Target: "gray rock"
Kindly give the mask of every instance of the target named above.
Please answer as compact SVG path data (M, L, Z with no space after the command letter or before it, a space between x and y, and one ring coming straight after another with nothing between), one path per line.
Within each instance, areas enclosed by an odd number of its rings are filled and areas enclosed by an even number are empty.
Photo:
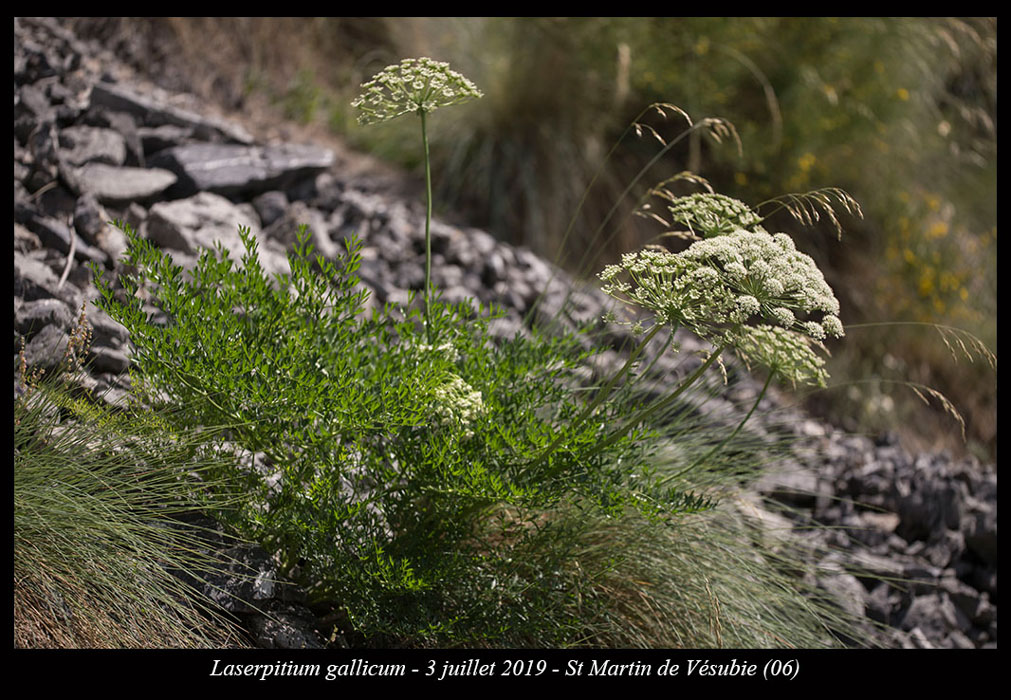
M14 326L16 331L25 337L28 342L45 326L52 325L61 330L66 331L70 329L75 319L75 314L65 302L54 298L49 298L26 302L16 307L14 317Z
M92 194L84 194L77 201L74 213L74 228L84 239L105 253L110 261L114 262L119 261L127 249L128 241L124 232L110 223L111 217Z
M103 109L91 109L86 118L90 125L111 129L122 137L127 151L127 157L123 164L138 167L145 167L145 155L141 141L136 120L133 115L126 112L114 111Z
M42 215L37 215L30 218L27 224L28 228L38 236L43 245L64 254L69 254L72 243L72 233L70 228L61 221ZM73 244L75 259L82 261L93 261L104 265L108 260L108 255L100 249L93 246L86 241L79 238Z
M322 649L326 646L315 628L315 617L309 609L301 605L288 603L273 603L262 613L257 613L250 616L250 630L259 648L270 649Z
M976 511L963 517L961 530L964 534L966 547L987 564L996 567L997 563L997 517L996 498L989 503L979 502Z
M92 302L87 303L85 310L85 316L92 329L94 344L114 348L119 348L125 345L128 339L128 332L125 327L111 317L103 310Z
M284 250L291 250L296 242L300 226L304 225L308 227L311 242L314 249L314 255L318 253L331 260L337 257L341 251L340 246L331 240L327 220L321 212L308 206L302 202L294 202L281 216L263 230L263 235L270 239L277 241Z
M65 284L61 287L59 283L59 279L49 266L40 260L15 250L14 255L14 295L28 301L50 298L60 299L74 309L80 308L82 300L82 293L73 286Z
M258 240L261 266L269 273L291 273L285 254L274 246L265 245L270 241L258 230L258 225L240 208L221 196L212 193L204 192L188 199L159 203L153 206L149 212L145 225L148 238L158 246L182 252L190 256L196 256L202 248L211 248L220 242L233 260L240 261L244 250L238 231L239 226L249 227Z
M126 372L130 366L130 359L128 355L121 350L108 347L98 346L93 346L90 350L88 356L88 361L93 369L98 372L106 372L114 374L121 374Z
M258 214L264 227L268 227L284 215L288 209L289 201L285 193L277 190L273 190L264 193L254 198L252 203Z
M91 193L102 203L112 205L123 206L133 202L143 202L148 201L162 194L177 181L176 175L167 170L156 168L119 167L96 163L89 163L74 172L82 193Z
M251 545L237 545L220 552L220 562L213 571L206 572L202 581L197 584L205 595L214 601L225 610L238 613L255 613L270 600L279 594L280 585L276 579L276 568L269 554L259 547Z
M51 324L42 328L25 347L25 360L29 368L42 368L48 370L58 367L63 361L68 346L69 336L66 331L55 324Z
M191 142L194 137L194 129L189 127L167 124L155 127L141 127L136 130L145 156L153 155L163 150Z
M61 158L70 165L79 166L89 162L102 163L119 167L125 163L127 152L126 142L122 135L112 129L86 126L72 126L59 132L59 142L61 149Z
M332 166L334 162L334 152L317 146L289 144L259 147L228 144L195 143L167 149L150 158L150 164L172 171L180 180L174 191L184 196L199 192L213 192L231 196L253 194L286 187L303 178L309 177Z
M926 595L920 595L915 598L901 621L901 628L910 631L918 627L930 640L942 640L951 633L955 631L962 631L971 627L970 621L955 607L950 598L945 592Z
M144 95L124 85L100 82L94 85L91 92L91 103L115 111L127 112L136 116L147 126L157 126L166 124L193 128L199 138L217 138L244 144L252 143L253 139L245 129L234 123L206 116L169 104L169 94L156 88L152 89L150 95Z

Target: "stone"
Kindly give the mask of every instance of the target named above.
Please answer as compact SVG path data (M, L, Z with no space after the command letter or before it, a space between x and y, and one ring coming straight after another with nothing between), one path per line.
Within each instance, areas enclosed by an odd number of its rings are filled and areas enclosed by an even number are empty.
M123 325L116 321L102 309L95 305L94 301L89 301L85 308L85 317L92 328L93 344L116 348L120 348L127 343L129 335L127 330Z
M258 229L257 223L251 219L237 206L223 197L209 192L203 192L193 197L175 201L158 203L152 207L144 224L147 236L151 242L161 247L182 252L190 256L196 256L202 248L212 248L219 241L233 260L239 261L244 253L244 247L238 232L239 225L249 227L258 240L261 266L270 274L287 274L291 271L285 255L275 247L266 245L269 241Z
M91 103L115 111L127 112L137 117L147 126L157 126L165 124L194 128L199 138L218 138L243 144L253 143L253 139L245 129L234 123L201 115L191 111L169 104L169 94L156 88L152 89L150 95L144 95L124 85L99 82L94 85L91 92Z
M43 215L35 215L27 223L28 228L38 236L43 245L64 254L69 254L72 244L74 249L74 257L79 260L86 261L92 261L104 265L108 259L108 255L102 250L91 245L78 237L77 241L72 241L72 231L67 225L60 221Z
M315 617L309 609L304 606L296 604L275 602L265 608L264 613L257 613L250 616L250 630L258 648L269 649L322 649L326 646L316 630Z
M56 324L50 324L42 328L25 347L25 360L29 368L42 368L48 371L58 367L63 360L68 346L69 336L67 332Z
M161 195L177 181L176 175L167 170L156 168L119 167L98 163L89 163L74 172L83 193L91 193L103 204L122 206L135 202L143 202L151 200Z
M77 200L73 218L75 231L87 241L103 251L112 262L118 261L126 251L128 242L125 233L110 223L111 217L92 194L86 193Z
M85 118L87 124L112 130L119 134L123 138L127 154L123 164L135 167L145 167L145 157L136 120L132 115L128 113L97 108L89 110Z
M75 321L75 313L62 300L50 298L24 302L16 307L14 317L14 327L16 331L25 337L26 342L32 339L44 326L53 325L60 330L68 331Z
M341 252L340 246L331 240L327 220L321 212L308 206L302 202L293 202L284 214L263 230L263 235L278 242L284 250L293 250L299 231L299 226L307 225L314 251L312 255L321 254L325 259L334 260Z
M998 543L997 538L997 518L996 499L989 503L981 503L977 512L964 515L961 525L961 530L964 534L966 547L986 564L997 566Z
M117 374L125 373L130 368L130 360L128 355L124 352L120 350L108 347L98 346L93 346L90 350L88 356L88 360L92 368L96 371Z
M20 223L14 223L14 249L23 253L33 250L37 250L42 247L42 242L38 236L26 228Z
M60 286L58 277L47 264L15 249L14 254L14 294L27 301L49 298L60 299L74 309L80 308L82 300L82 294L71 285Z
M900 625L902 629L910 631L918 627L930 639L942 640L950 633L957 630L968 629L971 625L967 618L956 608L947 594L942 592L934 594L920 595L915 598L903 617Z
M219 561L213 570L205 572L204 579L197 584L204 594L225 610L235 613L255 613L262 606L277 595L279 586L276 580L276 568L269 554L260 547L252 545L235 545L220 552Z
M124 137L112 129L86 126L73 126L59 131L60 154L63 160L73 166L80 166L90 162L102 163L115 166L124 165L127 154L127 149Z
M166 149L192 142L194 135L193 127L188 127L166 124L155 127L141 127L136 130L145 156L150 156Z
M334 162L334 152L317 146L290 144L270 146L248 146L229 144L196 143L165 149L150 159L150 164L174 172L180 180L175 188L176 195L187 196L199 192L212 192L230 196L249 195L289 186L300 179L309 177L332 166Z
M258 214L264 227L268 227L284 215L288 209L289 201L284 192L277 190L272 190L256 196L252 203Z

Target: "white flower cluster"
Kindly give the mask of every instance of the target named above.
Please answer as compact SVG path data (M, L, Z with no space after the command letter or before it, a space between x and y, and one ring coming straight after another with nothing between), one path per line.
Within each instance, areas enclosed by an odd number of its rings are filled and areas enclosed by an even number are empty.
M668 207L674 221L685 223L692 232L707 237L727 234L739 229L755 229L763 220L749 207L743 202L724 195L712 193L700 193L677 198Z
M737 334L735 348L738 354L748 364L758 364L766 367L781 379L794 385L807 384L824 387L829 376L824 369L825 360L814 352L811 339L801 333L777 326L759 325L741 327Z
M470 437L473 433L466 427L486 410L482 395L456 374L449 374L447 379L435 392L435 405L433 409L438 421L444 425L458 425L463 427L465 437Z
M792 238L782 233L771 235L767 232L738 229L732 233L698 241L678 255L686 261L723 271L723 278L734 296L749 296L758 301L760 311L756 315L779 326L799 331L819 341L828 336L841 337L844 329L838 318L839 302L812 258L796 250ZM807 316L813 313L822 314L821 321L810 320L798 322L797 315ZM749 307L753 310L754 304L748 301Z
M684 327L714 343L733 346L746 362L764 365L782 379L794 383L824 385L827 379L823 360L812 349L827 337L843 337L838 301L812 258L796 250L793 239L783 233L769 234L760 224L762 219L741 201L717 194L697 194L675 199L669 209L675 221L683 222L702 237L679 254L651 248L624 255L619 265L608 265L600 274L604 293L653 312L657 323Z
M444 355L449 362L454 363L458 361L459 357L459 352L454 345L448 342L438 346L434 346L427 344L419 344L418 348L421 353L427 353L440 354Z
M734 326L762 321L797 331L816 340L844 335L838 316L839 304L813 260L795 249L789 235L739 229L731 233L697 241L681 253L649 249L623 255L620 265L609 265L600 273L605 293L653 312L657 322L686 327L702 337L713 337ZM807 317L813 313L822 315L822 319L798 321L798 316Z
M736 310L736 303L730 288L723 282L721 273L714 268L695 264L676 254L649 249L625 254L620 265L609 265L599 275L604 282L603 291L620 300L627 301L654 312L657 323L688 327L701 335L708 335L706 328L734 322L730 315ZM626 272L630 282L623 279Z
M442 106L458 104L474 98L479 98L483 95L470 80L449 68L449 64L428 58L408 59L387 67L363 85L361 95L352 102L352 106L361 111L357 121L364 125L386 121L408 113L429 113Z

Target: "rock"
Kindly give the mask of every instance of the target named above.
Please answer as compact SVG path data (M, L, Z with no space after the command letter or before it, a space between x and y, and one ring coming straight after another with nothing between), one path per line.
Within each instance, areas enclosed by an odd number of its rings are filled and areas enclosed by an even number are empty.
M189 199L158 203L152 207L145 223L147 237L158 246L196 256L202 248L211 248L220 241L232 259L239 261L245 251L238 233L239 226L249 227L256 237L260 245L261 266L269 273L289 274L290 269L285 255L274 246L267 246L268 240L258 229L257 223L251 219L238 207L223 197L209 192L203 192Z
M126 251L128 242L125 233L110 223L111 217L92 194L86 193L78 199L75 207L73 220L75 230L87 241L105 253L110 261L115 262L119 261Z
M30 135L39 128L41 124L55 121L55 114L44 91L35 85L30 84L21 86L16 92L14 107L14 134L16 139L22 143L27 143Z
M194 128L167 124L155 127L141 127L136 130L145 156L158 153L163 150L188 143L193 140Z
M68 346L69 336L67 332L56 324L51 324L43 327L25 347L24 354L28 368L41 368L51 370L59 366L63 360Z
M60 299L72 308L80 308L82 300L81 292L70 285L59 286L59 279L49 266L39 260L15 250L14 255L14 294L27 301L50 298Z
M114 280L127 239L107 221L119 217L190 269L201 250L219 240L236 261L243 252L236 227L247 224L259 241L261 261L268 272L288 272L286 255L300 222L311 226L316 248L330 258L340 252L342 240L355 232L363 242L360 278L374 292L366 308L406 302L408 289L421 290L424 278L424 200L416 186L387 176L334 169L334 154L319 147L256 143L240 126L204 115L181 95L136 86L114 57L76 39L59 18L15 18L14 85L14 285L15 355L23 342L31 364L58 365L82 302L95 296L87 265L73 264L65 284L58 283L72 239L77 260L104 260ZM797 444L793 456L774 455L790 476L771 475L758 483L763 493L786 505L781 515L755 515L756 542L805 554L813 568L833 547L837 550L815 582L838 598L842 607L890 626L883 643L914 648L988 646L997 645L997 491L995 466L938 454L911 455L889 434L876 440L848 434L798 411L787 412L771 391L745 428L757 444L784 445L783 435ZM490 324L492 338L529 337L534 323L570 329L583 322L593 325L609 349L599 358L601 374L621 366L632 338L625 326L601 324L600 315L614 302L523 248L510 246L484 231L432 221L433 276L447 302L471 298L503 305L504 316ZM258 645L269 648L319 647L333 625L318 623L292 587L277 582L272 560L263 550L229 550L235 543L221 539L214 547L235 555L217 579ZM70 381L94 399L118 406L128 397L129 340L124 329L89 304L87 313L94 332L89 364ZM730 431L754 400L761 384L728 358L729 387L716 377L704 387L706 398L683 402L684 415ZM682 331L674 338L680 352L661 355L643 385L643 397L658 397L700 364L704 342ZM590 366L574 372L585 382L595 381Z
M14 246L15 250L23 253L33 250L37 250L42 247L41 239L35 234L27 229L19 223L14 223Z
M153 168L119 167L96 163L88 163L76 171L75 175L83 193L90 193L104 204L123 206L133 202L143 202L152 200L162 194L176 182L176 176L168 170Z
M128 331L123 325L116 321L91 301L85 306L85 317L92 328L93 344L116 348L120 348L128 342Z
M252 143L253 139L245 129L238 125L227 121L205 116L169 104L169 95L163 91L153 88L151 95L143 95L125 86L101 82L95 84L91 92L91 103L115 111L127 112L137 117L147 126L157 126L166 124L192 128L199 138L217 138L242 144Z
M225 144L195 143L166 149L150 159L150 164L169 170L178 176L179 182L175 190L178 195L187 196L199 192L212 192L229 196L250 195L276 189L283 189L297 181L333 166L334 152L319 147L290 144L270 146L248 146Z
M250 618L250 629L259 649L322 649L326 647L315 627L315 617L309 609L304 606L290 603L274 603L266 608L264 612L253 614Z
M63 331L68 331L74 323L75 314L63 301L53 298L47 298L25 302L15 308L14 321L14 327L17 332L24 336L26 341L30 341L44 326L52 325Z
M814 507L820 486L818 477L811 469L796 465L793 469L787 470L780 469L768 472L760 479L756 486L758 491L765 494L774 499L783 503L800 507Z
M990 502L977 502L976 511L963 516L961 527L966 547L984 563L996 567L997 563L997 518L996 499Z
M910 631L917 627L930 639L942 640L952 632L971 628L971 622L956 608L947 594L941 592L930 595L922 595L915 597L912 603L901 621L901 628Z
M276 568L271 558L262 548L252 545L237 545L228 548L220 553L220 562L214 570L206 572L202 581L196 582L198 588L208 597L225 610L236 613L255 613L278 593L279 584L276 580Z
M325 259L334 260L341 252L340 246L331 240L327 221L323 214L317 210L309 207L302 202L293 202L281 217L277 219L263 230L263 235L278 242L283 249L289 251L293 249L299 232L299 227L303 225L307 226L314 250L313 255L321 253Z
M253 203L264 227L269 227L286 213L289 205L289 201L285 193L278 190L272 190L259 195L253 199Z
M108 347L98 346L93 346L90 350L88 356L88 361L96 372L106 372L114 374L121 374L126 372L130 366L130 358L126 353L120 350Z
M85 117L87 123L94 126L110 129L122 136L126 150L126 160L119 164L137 167L145 167L145 155L139 134L139 130L135 119L131 114L124 112L116 112L103 109L91 109Z
M102 163L119 167L125 163L127 152L126 142L123 136L111 129L86 126L72 126L59 132L59 142L61 149L61 158L70 165L79 166L89 162Z
M43 245L64 254L69 254L72 243L72 233L70 227L58 220L40 215L35 215L27 222L28 228L38 236ZM73 242L75 260L92 261L104 265L108 260L108 254L83 240L79 239Z

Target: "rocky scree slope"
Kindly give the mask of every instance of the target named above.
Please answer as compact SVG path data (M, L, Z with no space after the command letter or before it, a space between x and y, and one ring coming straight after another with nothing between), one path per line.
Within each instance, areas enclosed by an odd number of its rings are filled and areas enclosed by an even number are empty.
M14 24L14 359L23 343L30 365L50 368L58 362L82 303L95 332L88 373L78 381L98 401L118 402L127 392L130 345L126 331L92 304L96 294L86 263L96 262L116 277L125 236L106 222L121 218L186 266L194 263L199 249L219 241L232 251L241 250L236 227L249 225L258 239L264 268L273 272L287 271L286 253L299 223L310 226L317 250L330 257L353 231L364 239L361 275L375 305L400 300L423 286L423 208L419 200L399 196L389 177L365 174L320 145L256 141L237 121L211 117L205 107L149 84L125 70L100 46L78 39L63 23L52 18L19 18ZM762 524L808 545L823 574L815 581L849 610L884 625L888 644L905 647L995 647L997 639L996 466L942 454L910 454L893 440L851 435L781 405L770 395L757 414L776 415L776 426L754 417L752 430L789 430L797 439L796 455L758 483L753 510ZM525 250L502 243L482 230L433 222L433 280L450 300L473 298L502 305L509 313L498 326L503 335L524 331L523 319L544 290L534 318L554 318L567 299L570 318L600 319L609 299ZM259 548L246 546L227 549L228 562L210 593L242 620L256 645L271 648L322 647L321 624L297 587L275 580L272 558ZM710 419L733 426L757 395L758 385L733 365L737 380L699 409ZM679 336L684 352L658 361L658 376L687 372L699 341ZM616 346L601 357L604 364L618 363L622 328L610 330Z

